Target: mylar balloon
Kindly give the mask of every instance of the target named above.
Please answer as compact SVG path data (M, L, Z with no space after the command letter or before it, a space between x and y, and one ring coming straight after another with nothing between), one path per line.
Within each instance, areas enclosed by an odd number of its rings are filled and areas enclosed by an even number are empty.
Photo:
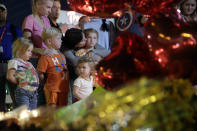
M158 75L161 70L160 71L159 64L154 60L153 60L149 52L147 44L146 44L142 38L135 34L124 32L116 38L111 54L105 58L101 61L99 63L96 68L96 79L100 85L109 90L113 90L118 88L118 86L127 82L133 80L140 78L142 76L152 77L156 77Z
M112 18L110 17L115 17L119 16L121 12L124 8L129 8L127 7L131 5L131 0L68 0L69 3L71 8L75 11L80 13L85 14L89 16L103 17L107 17Z
M134 9L138 12L142 14L152 15L160 11L161 11L169 6L173 6L181 1L182 0L132 0L132 4Z
M179 13L173 8L169 8L165 10L165 11L157 13L148 20L145 25L145 36L146 40L149 45L155 56L155 59L160 62L160 64L164 67L167 65L168 61L168 57L169 51L174 50L181 49L179 48L184 48L185 45L195 45L196 43L195 37L196 35L195 26L192 27L193 24L191 24L183 22L181 18Z
M168 52L169 60L168 64L167 62L166 72L167 72L169 77L175 79L173 78L178 78L189 79L192 83L192 84L196 85L197 83L197 51L197 47L196 45L194 46L187 45L183 47L185 48L181 48L178 50L172 50Z

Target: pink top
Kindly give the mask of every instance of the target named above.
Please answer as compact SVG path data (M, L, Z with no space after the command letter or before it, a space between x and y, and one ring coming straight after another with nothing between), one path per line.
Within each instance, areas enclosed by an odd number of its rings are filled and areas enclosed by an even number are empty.
M45 29L51 27L49 19L45 16L42 16L42 18L44 22L44 28L39 25L35 20L33 16L34 15L30 15L26 17L23 23L22 28L23 31L27 30L31 32L32 33L32 37L31 38L33 43L35 47L40 48L47 48L47 47L43 41L42 42L41 36L43 29Z

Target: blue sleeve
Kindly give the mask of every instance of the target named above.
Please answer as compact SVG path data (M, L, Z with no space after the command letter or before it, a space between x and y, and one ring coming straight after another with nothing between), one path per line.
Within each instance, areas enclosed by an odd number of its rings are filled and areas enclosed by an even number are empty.
M16 28L15 26L16 30L17 37L23 37L22 29L21 29L17 27Z

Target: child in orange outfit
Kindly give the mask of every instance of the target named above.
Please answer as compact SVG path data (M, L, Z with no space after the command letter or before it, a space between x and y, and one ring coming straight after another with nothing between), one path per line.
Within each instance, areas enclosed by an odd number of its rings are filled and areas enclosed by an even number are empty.
M65 106L67 105L67 100L69 88L69 84L68 73L65 56L59 51L62 42L61 37L62 36L61 32L57 28L51 27L49 28L48 28L42 32L42 37L43 41L47 44L48 48L53 50L54 54L52 57L48 56L41 56L38 63L37 68L41 82L44 82L45 79L46 79L46 83L45 83L44 88L45 95L46 99L47 105L50 105L54 107ZM45 73L46 73L47 77L48 78L45 78Z

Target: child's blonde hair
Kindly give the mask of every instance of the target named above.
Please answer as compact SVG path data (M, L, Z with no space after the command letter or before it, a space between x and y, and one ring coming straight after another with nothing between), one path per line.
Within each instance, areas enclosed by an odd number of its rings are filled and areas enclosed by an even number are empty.
M78 68L79 64L85 63L89 63L88 64L91 70L90 74L93 75L95 66L95 61L93 60L94 59L88 56L85 56L81 57L78 61L76 71L76 72L79 76Z
M53 27L49 27L49 28L43 30L42 35L41 37L44 42L47 42L45 41L49 38L51 38L55 36L61 36L62 35L61 31L57 28Z
M25 38L19 38L13 43L12 48L12 54L14 58L18 58L19 57L21 53L26 52L29 47L32 46L33 46L33 44L29 39Z
M99 34L98 33L95 29L91 28L87 28L89 29L85 29L84 32L86 39L87 37L90 33L95 33L97 36L97 40L99 38Z
M54 0L32 0L32 12L35 13L37 9L36 4L38 2L39 2L43 3L47 1L51 1L54 2Z

